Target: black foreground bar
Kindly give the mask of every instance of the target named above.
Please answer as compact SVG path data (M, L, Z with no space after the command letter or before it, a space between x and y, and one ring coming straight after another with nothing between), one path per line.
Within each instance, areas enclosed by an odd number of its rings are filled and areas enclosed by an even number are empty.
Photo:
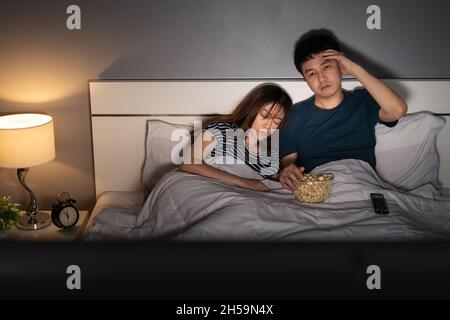
M254 300L305 299L450 299L450 243L275 243L169 243L147 242L112 243L38 243L0 242L0 299L176 299L229 300L250 299ZM379 266L379 289L368 289L368 279L375 274L368 266ZM75 272L73 266L80 268L77 277L74 281ZM77 282L80 287L68 289Z

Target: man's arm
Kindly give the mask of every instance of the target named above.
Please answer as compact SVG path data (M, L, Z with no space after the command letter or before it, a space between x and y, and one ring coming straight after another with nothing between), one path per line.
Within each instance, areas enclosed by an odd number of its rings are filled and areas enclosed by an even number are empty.
M378 104L380 107L379 117L381 121L388 122L398 120L407 113L407 103L388 86L365 70L364 68L347 58L343 53L332 50L327 50L322 53L324 57L336 59L343 74L347 74L356 77L367 90Z
M283 157L281 160L281 167L284 168L292 164L296 164L295 163L298 157L298 155L297 153L293 153Z
M407 105L405 101L394 92L391 88L381 81L373 76L360 66L356 68L356 72L354 75L368 91L380 107L379 116L380 120L385 122L389 122L397 120L404 116L407 112Z

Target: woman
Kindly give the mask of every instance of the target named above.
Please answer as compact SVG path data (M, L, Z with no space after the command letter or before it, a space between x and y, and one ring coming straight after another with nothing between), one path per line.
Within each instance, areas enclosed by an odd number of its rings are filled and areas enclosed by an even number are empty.
M277 179L278 163L278 148L274 148L275 155L263 151L262 146L268 146L271 151L271 136L275 130L279 129L284 125L286 117L292 108L292 101L288 94L279 86L272 84L263 84L252 90L238 105L230 115L218 116L204 123L203 127L212 134L213 139L208 141L202 140L202 150L211 149L211 157L215 156L216 151L223 156L230 156L254 169L265 178ZM179 170L212 178L240 187L260 191L268 191L267 187L259 180L244 178L218 169L205 163L204 159L196 159L193 154L191 164L185 163L181 164ZM231 139L226 139L228 134L236 129L241 129L248 134L241 138L235 136ZM275 171L267 174L274 167L268 157L277 160Z

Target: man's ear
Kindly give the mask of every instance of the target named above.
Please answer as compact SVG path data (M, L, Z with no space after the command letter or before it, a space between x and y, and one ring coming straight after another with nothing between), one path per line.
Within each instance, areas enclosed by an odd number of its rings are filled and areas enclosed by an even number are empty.
M304 79L305 77L303 67L304 63L302 63L300 67L300 74L301 74Z

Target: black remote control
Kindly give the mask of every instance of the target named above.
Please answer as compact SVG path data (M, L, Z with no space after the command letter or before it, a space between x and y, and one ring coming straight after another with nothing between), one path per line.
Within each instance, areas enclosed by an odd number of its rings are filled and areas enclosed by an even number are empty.
M389 213L389 212L386 201L383 194L379 193L370 193L370 194L372 201L373 206L376 214L382 214L384 215Z

